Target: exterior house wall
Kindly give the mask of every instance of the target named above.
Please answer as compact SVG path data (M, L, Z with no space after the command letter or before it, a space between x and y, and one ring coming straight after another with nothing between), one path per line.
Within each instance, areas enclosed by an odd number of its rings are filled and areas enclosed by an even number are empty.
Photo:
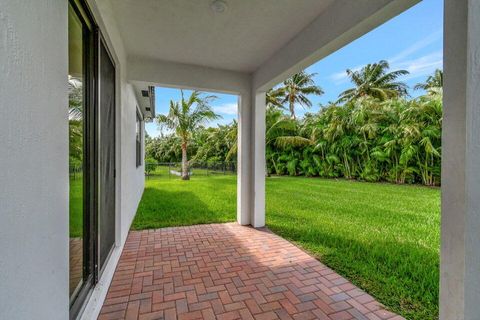
M67 16L68 0L25 1L5 0L0 3L0 164L0 284L0 319L29 319L33 317L40 319L69 319L69 237L68 110L67 80L68 68L68 25ZM136 109L137 103L133 88L126 80L126 57L121 40L110 17L99 17L96 4L92 0L90 4L116 65L117 79L116 89L117 113L116 147L117 161L116 212L116 246L85 311L84 319L95 318L96 306L105 294L144 188L144 165L136 167L135 155Z
M143 193L145 180L144 171L144 160L139 167L136 167L136 122L137 102L132 85L126 83L122 83L126 94L124 103L122 103L122 135L121 174L122 192L121 197L122 201L121 232L121 243L125 242L132 221L135 215L137 207ZM144 138L142 142L142 150L144 150ZM142 136L144 137L144 129L142 125Z
M68 198L69 194L68 155L68 100L67 96L68 50L67 1L59 0L31 1L1 0L0 5L0 286L0 319L68 319L69 307L69 244Z

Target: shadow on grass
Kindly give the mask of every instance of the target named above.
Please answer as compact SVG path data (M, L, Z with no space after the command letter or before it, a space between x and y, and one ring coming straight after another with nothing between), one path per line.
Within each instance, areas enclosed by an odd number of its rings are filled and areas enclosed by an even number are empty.
M195 193L188 191L168 191L153 187L146 187L131 228L135 230L176 226L180 226L200 224L230 222L235 220L236 216L213 210L203 201L196 196Z
M393 311L401 314L408 319L438 319L439 261L438 253L423 247L408 243L376 240L363 242L350 237L343 237L316 229L307 230L294 224L281 225L270 222L267 226L275 233L294 242L316 256L320 260L334 270L349 279L354 284L371 294Z

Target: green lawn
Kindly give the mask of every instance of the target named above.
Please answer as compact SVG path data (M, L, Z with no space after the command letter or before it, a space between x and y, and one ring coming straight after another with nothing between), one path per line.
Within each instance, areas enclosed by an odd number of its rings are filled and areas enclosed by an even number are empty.
M274 232L298 244L316 256L323 262L374 296L392 310L401 314L408 319L438 319L439 245L439 224L440 190L432 188L309 178L272 177L267 179L267 225ZM234 221L236 210L236 176L193 176L189 182L163 175L147 179L145 191L132 227L137 229L219 222Z
M284 177L267 179L267 226L281 236L295 242L315 255L323 262L371 294L394 311L399 313L408 319L438 319L439 257L439 232L440 190L423 187L363 183L359 182Z
M69 220L70 218L69 226L70 238L83 236L83 213L82 215L83 207L83 179L77 176L76 179L70 178L70 187L69 191L70 195L69 208Z

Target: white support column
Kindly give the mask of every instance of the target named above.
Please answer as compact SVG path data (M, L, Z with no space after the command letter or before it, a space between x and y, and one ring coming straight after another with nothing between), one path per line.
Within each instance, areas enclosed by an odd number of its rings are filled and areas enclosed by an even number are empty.
M467 48L467 69L466 86L467 90L466 119L466 142L467 146L466 155L466 204L465 227L465 320L480 319L480 93L480 2L477 0L468 0L468 28L466 32L468 35ZM455 5L458 6L458 1L455 1Z
M480 2L471 0L445 0L445 13L444 70L445 74L444 91L444 100L442 174L441 270L440 275L440 320L471 320L478 319L480 312L480 111L480 38Z
M242 225L248 225L252 222L250 220L251 204L251 177L253 169L251 161L252 139L251 140L252 126L252 103L250 93L251 92L240 94L238 102L238 135L237 158L238 167L237 170L237 222Z
M265 92L248 92L240 96L239 101L238 124L238 163L237 186L237 220L239 224L246 225L251 225L256 228L265 226L265 117Z
M265 182L266 168L265 149L266 117L265 119L266 109L266 92L255 92L253 95L254 104L253 113L253 149L253 167L254 171L253 176L253 205L251 221L252 226L256 228L263 227L265 226Z

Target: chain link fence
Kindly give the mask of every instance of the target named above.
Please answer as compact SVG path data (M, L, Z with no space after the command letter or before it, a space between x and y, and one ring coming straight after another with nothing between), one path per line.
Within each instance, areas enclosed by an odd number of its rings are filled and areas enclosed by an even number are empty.
M189 176L203 176L226 175L235 175L237 172L237 163L233 162L189 162ZM178 178L182 175L182 166L181 162L159 163L155 163L147 162L145 165L145 174L147 178L155 177Z
M81 165L70 165L69 168L69 173L70 177L74 180L81 179L83 176L83 166Z

